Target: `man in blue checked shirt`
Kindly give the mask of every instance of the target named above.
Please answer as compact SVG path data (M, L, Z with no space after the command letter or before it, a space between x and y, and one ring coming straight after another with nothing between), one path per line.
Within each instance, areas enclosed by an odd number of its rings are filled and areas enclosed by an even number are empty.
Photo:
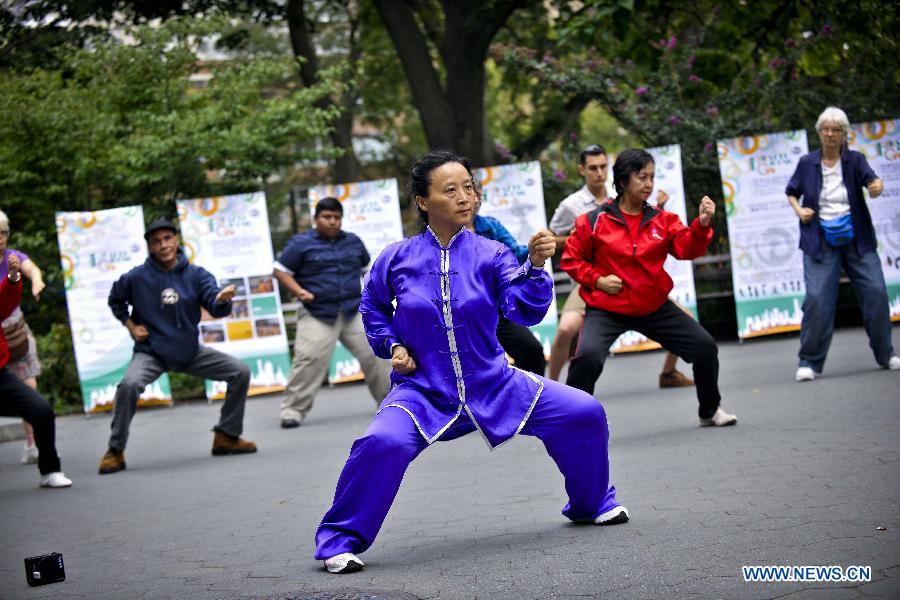
M313 406L314 398L326 375L330 359L338 339L359 360L368 388L378 404L390 390L390 363L375 357L367 341L358 309L361 297L361 276L371 260L359 236L341 230L343 207L337 199L328 196L317 203L314 215L314 228L291 238L274 264L273 276L299 300L294 356L290 378L281 407L281 428L299 427Z

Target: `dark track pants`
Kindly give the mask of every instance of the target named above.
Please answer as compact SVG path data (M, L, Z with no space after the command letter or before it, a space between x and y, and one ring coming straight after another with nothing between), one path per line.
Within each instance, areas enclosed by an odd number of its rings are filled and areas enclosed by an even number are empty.
M543 377L545 373L546 361L542 345L526 326L511 321L501 316L497 328L497 337L500 344L506 353L513 358L516 367Z
M55 414L49 403L41 395L18 379L5 365L0 371L0 416L20 417L30 424L34 428L35 443L39 452L39 458L38 467L42 475L60 471L61 467L55 444Z
M717 384L719 368L716 342L701 325L668 300L657 311L644 316L629 316L598 309L587 307L584 321L575 354L571 361L566 384L593 395L595 384L602 371L611 346L619 335L629 330L634 330L659 343L665 348L692 365L699 404L699 418L710 418L717 411L721 398Z

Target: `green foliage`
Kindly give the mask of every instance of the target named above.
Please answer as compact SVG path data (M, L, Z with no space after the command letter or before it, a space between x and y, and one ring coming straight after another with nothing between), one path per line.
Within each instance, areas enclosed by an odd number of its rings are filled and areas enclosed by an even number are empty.
M896 64L898 13L885 2L864 2L854 7L855 17L832 22L830 15L839 13L842 4L767 1L748 3L695 2L688 5L659 0L636 3L632 13L608 3L605 19L599 9L591 14L586 10L572 14L557 38L556 46L537 56L530 47L496 44L494 56L504 70L518 69L521 77L529 77L556 94L569 97L586 96L601 105L644 146L681 143L689 214L693 209L692 202L707 194L722 201L715 145L717 140L749 134L811 127L820 111L830 104L846 109L854 121L896 117L900 112L900 97L896 93L900 72ZM723 210L717 211L717 237L712 252L728 250ZM590 44L605 25L604 46Z
M38 380L40 392L48 399L58 413L75 412L82 406L82 400L79 381L75 366L71 332L67 321L55 323L42 335L35 335L42 368L42 372Z
M171 388L172 396L175 401L206 399L204 380L202 378L181 373L173 372L168 373Z
M55 234L55 210L93 210L142 203L148 218L174 215L173 199L263 190L270 179L283 178L288 169L333 155L325 140L339 109L316 106L321 97L341 90L344 75L340 66L332 67L320 85L300 88L294 83L297 64L290 56L260 54L251 59L204 66L197 56L198 39L228 28L227 21L215 19L172 19L157 27L141 26L128 29L122 41L100 36L86 47L59 46L51 66L21 65L0 72L0 208L8 214L14 234L9 246L24 250L45 272L47 287L39 304L27 298L23 307L38 336L46 334L67 321ZM53 398L71 402L71 378L42 377L42 386ZM195 87L188 78L204 68L214 75L205 87ZM52 355L60 340L50 340ZM73 371L73 355L65 357Z

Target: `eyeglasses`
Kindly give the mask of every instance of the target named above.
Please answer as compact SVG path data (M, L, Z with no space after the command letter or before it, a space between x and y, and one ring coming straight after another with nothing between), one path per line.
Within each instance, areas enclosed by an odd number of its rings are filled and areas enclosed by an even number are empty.
M12 232L8 229L0 229L0 236L7 238L9 238Z

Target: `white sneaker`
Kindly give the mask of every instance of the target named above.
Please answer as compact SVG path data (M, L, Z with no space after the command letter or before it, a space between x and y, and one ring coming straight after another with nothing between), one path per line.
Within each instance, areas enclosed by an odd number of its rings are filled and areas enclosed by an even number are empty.
M737 422L737 417L724 411L720 406L712 417L707 419L701 418L699 420L701 426L713 426L718 427L735 425Z
M49 488L63 488L72 486L73 482L60 471L42 475L40 479L40 487Z
M612 525L625 523L629 521L629 514L627 508L620 505L600 515L593 520L596 525Z
M796 372L795 377L796 382L811 381L815 379L815 372L809 367L799 367Z
M326 568L329 573L338 574L343 574L355 572L362 570L364 566L364 562L352 553L343 553L325 560L324 563Z
M900 370L900 357L893 355L890 359L886 368L890 370Z
M39 455L36 445L27 445L23 447L23 452L21 458L21 464L25 465L30 464L37 464Z

